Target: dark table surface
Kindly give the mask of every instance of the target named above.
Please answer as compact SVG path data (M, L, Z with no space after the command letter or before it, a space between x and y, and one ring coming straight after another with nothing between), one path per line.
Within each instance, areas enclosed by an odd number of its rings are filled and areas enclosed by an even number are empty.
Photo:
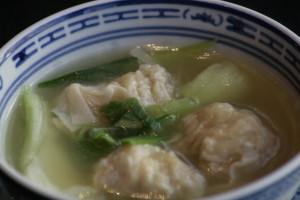
M52 14L72 6L86 2L89 0L51 0L47 1L43 0L1 0L0 11L0 48L14 36L29 26L42 19ZM238 4L259 12L277 21L285 26L294 32L298 35L300 35L300 18L298 2L297 0L227 0L227 1Z
M87 0L51 0L47 1L43 0L1 0L0 11L0 48L13 37L29 26L42 19L50 15L69 7L89 1ZM300 17L298 4L298 0L227 0L227 1L238 4L259 12L277 21L291 30L295 33L300 36ZM32 197L31 194L17 186L0 171L0 200L31 200L36 199L43 200L39 197ZM3 183L9 187L4 188Z

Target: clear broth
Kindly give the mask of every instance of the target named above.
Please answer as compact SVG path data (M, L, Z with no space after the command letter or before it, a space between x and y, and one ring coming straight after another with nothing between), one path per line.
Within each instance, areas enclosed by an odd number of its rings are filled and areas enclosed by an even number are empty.
M251 84L250 89L246 94L240 97L232 99L228 103L253 110L258 114L263 121L280 139L281 144L279 153L266 164L263 168L244 178L242 178L235 182L227 184L215 184L209 185L205 195L215 194L230 189L240 186L271 172L290 159L299 151L300 147L297 142L300 141L300 127L297 121L300 117L300 103L290 86L274 74L238 60L219 55L215 55L210 58L205 60L201 66L195 66L191 63L190 68L184 68L184 72L180 71L172 71L176 78L180 73L185 75L179 79L180 84L184 83L192 79L198 73L210 65L224 60L233 62L245 72L248 76ZM66 136L53 127L53 130L45 132L45 138L43 142L42 147L38 153L38 158L40 166L48 179L59 190L66 190L75 186L91 186L92 167L89 160L80 156L80 159L77 158L76 145L72 144ZM22 146L23 138L24 120L22 116L22 105L18 104L12 116L10 123L7 152L10 163L18 169L18 157L20 154L20 148L14 148ZM35 90L48 102L50 108L53 103L52 97L58 94L64 88L51 89L46 92L39 89Z

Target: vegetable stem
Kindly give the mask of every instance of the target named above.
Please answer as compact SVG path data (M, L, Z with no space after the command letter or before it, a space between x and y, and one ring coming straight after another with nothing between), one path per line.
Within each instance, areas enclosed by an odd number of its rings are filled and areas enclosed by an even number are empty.
M43 122L45 119L45 104L39 97L39 96L32 91L29 86L24 86L23 93L21 97L21 101L23 102L25 115L25 123L24 138L24 142L20 159L20 168L24 172L34 159L37 153L42 141L43 135L42 130L43 126Z

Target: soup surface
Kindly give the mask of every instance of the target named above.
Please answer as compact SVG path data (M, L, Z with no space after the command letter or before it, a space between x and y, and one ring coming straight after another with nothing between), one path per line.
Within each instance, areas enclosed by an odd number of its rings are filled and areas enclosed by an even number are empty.
M51 189L65 192L78 198L99 199L184 199L211 195L246 184L273 171L296 154L299 150L299 124L295 121L300 118L300 106L290 87L277 76L236 58L230 57L214 49L214 40L184 47L161 46L152 44L133 47L128 58L123 58L86 70L85 69L64 77L44 82L35 87L29 88L25 86L23 92L11 118L8 141L7 153L12 165L30 179Z

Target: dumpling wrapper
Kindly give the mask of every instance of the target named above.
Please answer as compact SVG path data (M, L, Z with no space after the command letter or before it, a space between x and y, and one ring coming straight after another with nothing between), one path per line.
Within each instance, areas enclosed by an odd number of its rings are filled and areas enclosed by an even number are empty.
M166 151L159 147L145 144L147 145L125 146L120 148L112 153L107 157L102 159L96 164L93 179L94 185L97 189L111 193L119 194L120 196L141 197L144 199L183 199L203 196L206 183L205 177L195 169L185 163L172 152Z
M118 100L133 97L137 98L140 102L142 106L148 106L148 105L165 103L173 98L174 84L171 75L162 67L156 64L144 64L135 72L128 73L107 84L101 84L94 86L86 86L76 83L70 85L64 90L56 107L52 110L61 121L68 129L69 131L74 132L84 125L101 125L105 124L105 120L99 111L100 107L114 100Z
M232 180L244 174L260 168L266 164L279 150L279 139L269 130L264 126L260 120L252 111L244 109L238 109L227 103L214 103L201 108L196 112L185 117L183 121L183 127L176 145L179 149L201 169L211 174L219 174L227 179Z

